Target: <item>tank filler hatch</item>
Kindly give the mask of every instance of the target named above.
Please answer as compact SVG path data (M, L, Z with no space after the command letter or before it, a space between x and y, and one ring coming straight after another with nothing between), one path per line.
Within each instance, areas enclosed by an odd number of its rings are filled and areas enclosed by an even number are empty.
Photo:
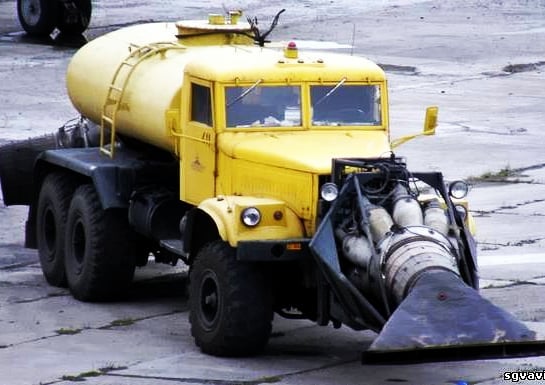
M190 45L246 44L250 45L254 43L251 26L249 23L240 21L242 11L230 11L227 16L220 14L210 14L207 20L190 20L178 21L176 25L178 32L176 36L183 44Z
M175 24L179 33L175 36L185 45L226 45L230 44L247 45L257 44L262 47L271 40L267 40L270 33L274 30L278 23L280 15L286 10L282 8L274 17L268 31L262 32L258 27L258 21L256 17L252 18L247 18L248 22L239 22L243 11L230 11L227 16L219 14L210 14L208 20L202 20L180 21Z

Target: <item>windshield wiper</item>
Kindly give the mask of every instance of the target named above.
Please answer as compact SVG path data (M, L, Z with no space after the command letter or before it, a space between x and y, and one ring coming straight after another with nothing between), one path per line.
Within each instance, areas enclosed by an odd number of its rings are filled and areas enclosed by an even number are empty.
M235 103L241 100L242 99L254 90L254 89L264 80L260 79L257 81L251 86L242 93L237 97L233 100L227 103L226 107L228 108Z
M344 77L327 93L314 104L314 106L317 106L327 99L330 96L340 87L347 81L346 77Z

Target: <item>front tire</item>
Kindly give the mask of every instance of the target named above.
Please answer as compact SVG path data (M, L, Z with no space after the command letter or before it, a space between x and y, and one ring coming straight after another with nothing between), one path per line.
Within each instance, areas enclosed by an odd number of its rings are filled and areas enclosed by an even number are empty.
M56 172L49 175L45 178L40 191L38 202L36 225L36 235L38 251L42 271L46 280L50 285L60 287L66 286L66 279L64 261L64 242L65 226L70 200L77 184L68 175Z
M117 299L127 292L134 274L135 266L132 249L130 242L131 232L123 211L113 209L103 210L95 189L90 185L83 185L76 189L69 208L66 227L65 246L65 266L68 285L73 296L77 299L84 301L103 301Z
M17 0L17 12L20 24L29 35L42 36L46 36L50 34L56 26L58 5L57 1L47 0Z
M205 353L218 356L248 356L260 352L268 342L272 326L272 297L270 287L261 270L255 265L236 261L234 249L222 241L215 241L203 246L190 269L190 314L191 332L197 345Z

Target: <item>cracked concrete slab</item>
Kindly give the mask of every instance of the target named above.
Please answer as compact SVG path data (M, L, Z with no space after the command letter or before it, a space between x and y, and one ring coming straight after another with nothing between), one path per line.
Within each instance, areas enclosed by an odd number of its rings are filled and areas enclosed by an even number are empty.
M509 255L491 254L481 257L480 272L481 279L498 280L506 280L516 282L528 282L535 279L539 279L545 276L545 261L544 254L521 254L519 258L517 255Z
M539 321L545 319L545 310L543 307L543 294L545 290L544 286L524 282L520 282L514 285L500 289L494 288L482 290L483 296L491 301L501 307L506 308L519 319L525 321ZM513 301L513 297L518 300Z

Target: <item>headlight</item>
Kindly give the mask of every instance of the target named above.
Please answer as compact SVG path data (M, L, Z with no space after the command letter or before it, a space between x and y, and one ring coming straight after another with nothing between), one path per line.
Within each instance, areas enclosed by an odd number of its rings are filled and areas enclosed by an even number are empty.
M467 196L469 190L469 186L466 182L459 180L461 181L457 181L450 183L449 188L449 192L450 196L456 199L461 199Z
M257 208L253 207L248 207L243 210L241 214L241 220L243 224L249 227L254 227L258 225L260 223L261 219L261 214L260 212Z
M466 209L465 206L461 205L456 205L454 206L456 210L460 216L463 221L465 221L467 217L468 214Z
M328 202L334 201L337 198L338 194L338 189L335 183L325 183L321 188L320 190L320 194L323 199Z

